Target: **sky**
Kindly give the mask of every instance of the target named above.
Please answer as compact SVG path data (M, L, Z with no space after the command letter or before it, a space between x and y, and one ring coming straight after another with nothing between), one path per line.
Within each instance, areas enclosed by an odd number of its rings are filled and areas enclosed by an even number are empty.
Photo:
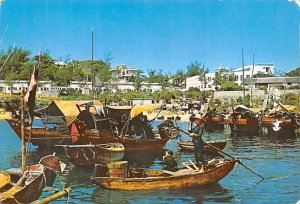
M0 32L1 40L0 49L5 50L14 44L18 47L28 50L34 55L38 54L41 46L44 51L49 51L51 56L58 60L70 57L75 60L82 60L91 59L91 34L94 30L94 60L103 59L107 56L112 56L112 66L123 64L146 71L150 69L161 70L167 73L174 73L178 70L183 70L194 61L198 61L211 71L221 65L231 68L242 67L242 48L244 52L244 65L252 64L253 53L255 63L273 63L278 72L287 72L300 66L300 7L292 0L172 0L44 0L4 0L0 6Z

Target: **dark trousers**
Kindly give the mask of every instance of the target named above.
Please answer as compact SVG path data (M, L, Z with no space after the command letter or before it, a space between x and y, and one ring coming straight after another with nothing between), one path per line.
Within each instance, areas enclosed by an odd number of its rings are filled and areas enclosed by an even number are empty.
M204 155L204 146L202 138L193 138L194 147L195 157L196 163L199 164L203 162L204 160L203 153Z

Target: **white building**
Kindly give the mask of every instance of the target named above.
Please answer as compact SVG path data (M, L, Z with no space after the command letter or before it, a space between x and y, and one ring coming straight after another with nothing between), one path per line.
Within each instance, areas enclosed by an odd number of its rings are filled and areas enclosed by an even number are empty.
M198 88L202 91L212 90L216 90L217 87L214 84L215 72L211 73L207 73L205 76L205 81L203 82L199 80L199 76L195 76L187 78L186 81L186 90L190 89L188 88L194 87ZM258 74L265 74L274 75L275 73L275 68L273 64L255 64L253 70L253 65L249 65L244 67L244 77L245 79L252 78L253 75ZM242 85L243 75L243 71L242 67L241 67L232 71L228 71L229 73L231 72L233 73L235 77L235 81L238 85Z
M29 86L30 81L24 80L17 80L11 81L8 85L8 82L4 80L0 80L0 92L3 93L21 93L22 89L23 90L27 91ZM51 90L52 86L51 81L39 81L39 85L37 89L37 93L40 94L45 91Z
M119 65L110 71L114 72L112 73L116 73L114 78L117 80L113 84L117 87L112 90L113 92L120 91L125 92L134 91L135 89L134 83L132 82L131 81L132 78L137 76L140 75L140 77L144 77L145 75L141 73L139 69L128 67L127 66L122 64L123 65ZM154 92L158 92L162 90L162 86L157 83L153 83L149 84L150 83L143 82L141 86L141 90L153 93Z
M186 90L187 90L192 87L194 87L200 89L202 91L215 90L214 80L215 76L215 73L208 73L205 75L205 79L203 83L201 80L200 82L198 74L197 76L190 77L186 79Z
M255 64L253 68L253 65L249 65L244 67L244 78L252 78L253 75L260 74L264 74L275 75L275 68L273 64ZM243 69L242 67L236 68L238 69L233 70L234 76L235 74L235 82L239 85L241 85L243 80Z
M141 71L135 68L125 66L127 65L122 64L117 66L113 69L111 69L111 73L112 72L116 73L116 77L118 81L118 82L123 83L127 83L131 81L129 80L133 77L137 76L139 73ZM140 76L144 77L144 74L140 74Z

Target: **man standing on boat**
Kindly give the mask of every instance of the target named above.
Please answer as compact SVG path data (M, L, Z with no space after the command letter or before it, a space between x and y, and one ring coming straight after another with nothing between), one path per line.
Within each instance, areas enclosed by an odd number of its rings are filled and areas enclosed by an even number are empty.
M194 145L195 159L198 166L200 166L201 162L202 164L204 160L203 153L204 155L204 146L202 137L204 132L204 128L202 122L202 120L200 114L198 114L191 118L191 128L194 121L196 125L196 126L192 128L190 135L193 139L192 140Z

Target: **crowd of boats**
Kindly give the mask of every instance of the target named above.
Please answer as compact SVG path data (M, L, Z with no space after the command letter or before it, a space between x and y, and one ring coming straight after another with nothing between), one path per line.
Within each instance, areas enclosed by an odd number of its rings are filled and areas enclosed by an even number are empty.
M23 125L20 114L12 109L14 118L6 120L21 140L23 134L26 142L44 149L52 150L62 148L70 162L77 166L91 166L96 169L91 177L92 182L105 188L128 190L135 190L169 188L179 188L214 183L226 176L234 167L237 162L242 163L235 158L226 159L214 156L204 162L204 169L200 171L198 166L191 161L176 172L172 172L155 169L145 169L133 166L126 159L130 154L153 153L161 151L169 140L176 138L181 134L179 129L170 119L161 122L154 131L152 125L153 120L159 118L160 110L152 121L148 120L146 113L160 109L160 105L111 106L103 104L99 101L53 101L46 107L34 111L35 117L42 121L42 126L27 127L26 119ZM294 107L279 104L276 108L276 113L268 116L261 115L261 110L248 108L242 105L236 106L230 115L220 114L214 109L206 109L203 115L204 128L208 132L222 130L227 123L232 132L247 132L253 134L258 134L262 132L270 134L285 134L295 131L299 126L299 114L293 113ZM14 169L0 172L0 201L5 203L8 199L23 203L31 202L38 199L44 186L53 184L55 172L61 172L64 168L63 163L55 156L49 155L36 165L24 167L24 171ZM216 155L217 151L222 153L226 145L226 140L205 142L204 153L208 155ZM194 151L193 142L179 139L177 144L182 151ZM31 177L23 176L30 173ZM30 182L37 183L29 186ZM40 191L35 190L39 187ZM31 196L23 196L26 194Z

